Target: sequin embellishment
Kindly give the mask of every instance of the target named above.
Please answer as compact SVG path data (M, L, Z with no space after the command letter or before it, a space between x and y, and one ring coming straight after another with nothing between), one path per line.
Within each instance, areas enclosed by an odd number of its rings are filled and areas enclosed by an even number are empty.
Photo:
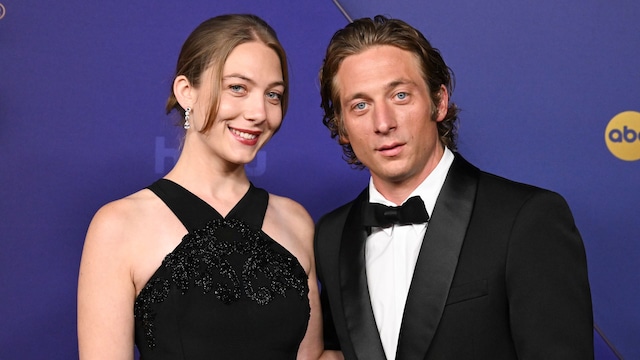
M273 249L273 240L252 229L243 222L236 219L217 219L210 222L203 228L185 235L180 245L163 260L162 266L168 269L171 275L169 279L154 277L143 288L135 302L134 315L141 322L149 348L155 347L154 328L155 313L153 309L154 305L162 302L168 298L170 291L180 291L183 295L193 287L199 288L206 294L211 292L221 301L226 304L239 300L243 296L261 305L269 304L277 295L285 297L287 289L295 289L300 298L306 297L308 293L307 276L295 257L287 252L278 252ZM240 254L244 262L234 268L229 259ZM261 283L256 280L263 279Z

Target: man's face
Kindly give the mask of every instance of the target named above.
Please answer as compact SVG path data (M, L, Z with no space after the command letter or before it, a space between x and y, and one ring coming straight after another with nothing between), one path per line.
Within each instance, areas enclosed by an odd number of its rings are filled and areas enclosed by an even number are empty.
M399 187L415 188L437 165L443 153L443 147L440 143L436 123L444 118L448 102L448 95L445 87L441 86L441 101L437 109L433 109L430 92L422 76L418 60L412 53L390 45L383 45L370 48L356 55L350 56L344 59L336 75L335 81L340 94L341 116L346 134L341 139L351 145L357 157L370 171L375 185L384 195L387 190L395 191ZM435 122L430 118L434 110L438 113Z

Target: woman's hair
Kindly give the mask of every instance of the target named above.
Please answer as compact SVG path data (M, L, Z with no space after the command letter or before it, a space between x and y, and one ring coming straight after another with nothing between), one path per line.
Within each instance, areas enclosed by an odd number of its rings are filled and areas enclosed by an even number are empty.
M338 137L339 141L342 146L345 160L350 164L360 168L364 167L357 158L350 144L341 140L346 134L341 114L340 95L336 81L336 75L343 60L350 56L358 54L372 47L384 45L393 46L410 52L416 56L421 67L421 72L431 94L432 108L440 103L441 85L445 86L450 96L454 86L454 78L451 69L447 66L438 50L432 47L426 38L417 30L403 21L378 15L374 19L366 18L356 20L334 34L327 49L322 68L319 75L321 96L322 100L321 105L324 111L323 123L330 130L332 139ZM456 150L457 124L459 110L453 102L449 102L448 111L443 121L437 123L438 132L441 142L452 150ZM431 119L435 121L436 113L431 113Z
M249 14L232 14L218 16L205 21L198 26L189 36L183 45L177 62L175 77L183 75L188 79L191 85L197 88L201 85L203 72L213 66L212 77L212 90L211 107L206 120L200 132L204 133L210 129L216 119L219 107L224 65L231 52L239 45L250 42L260 42L274 50L279 57L285 88L281 101L282 113L283 118L287 110L289 82L286 54L272 27L259 17ZM175 109L181 114L181 125L184 124L184 109L179 104L172 89L166 105L167 114Z

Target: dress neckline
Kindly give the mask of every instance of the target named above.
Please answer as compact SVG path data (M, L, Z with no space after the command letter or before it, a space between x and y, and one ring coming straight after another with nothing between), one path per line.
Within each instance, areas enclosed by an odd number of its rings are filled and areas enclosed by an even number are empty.
M268 193L264 190L256 187L250 182L249 187L247 191L225 216L222 216L216 209L196 195L179 184L163 177L147 188L152 191L168 206L189 232L192 232L204 226L209 222L216 219L223 220L235 219L240 220L260 231L268 203Z

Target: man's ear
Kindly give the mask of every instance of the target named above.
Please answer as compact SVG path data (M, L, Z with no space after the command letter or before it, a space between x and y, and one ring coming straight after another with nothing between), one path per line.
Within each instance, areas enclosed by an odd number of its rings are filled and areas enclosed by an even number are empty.
M173 91L180 106L184 109L188 107L193 107L195 101L197 96L197 92L185 75L180 75L175 78L173 85Z
M443 121L447 113L449 101L449 96L447 88L443 85L441 85L440 90L439 100L440 100L436 107L437 107L437 112L436 121L438 122Z
M339 144L343 145L348 144L350 143L348 135L346 131L342 122L345 119L341 119L339 114L335 114L336 117L338 125L338 132L339 136L338 141L339 139Z

